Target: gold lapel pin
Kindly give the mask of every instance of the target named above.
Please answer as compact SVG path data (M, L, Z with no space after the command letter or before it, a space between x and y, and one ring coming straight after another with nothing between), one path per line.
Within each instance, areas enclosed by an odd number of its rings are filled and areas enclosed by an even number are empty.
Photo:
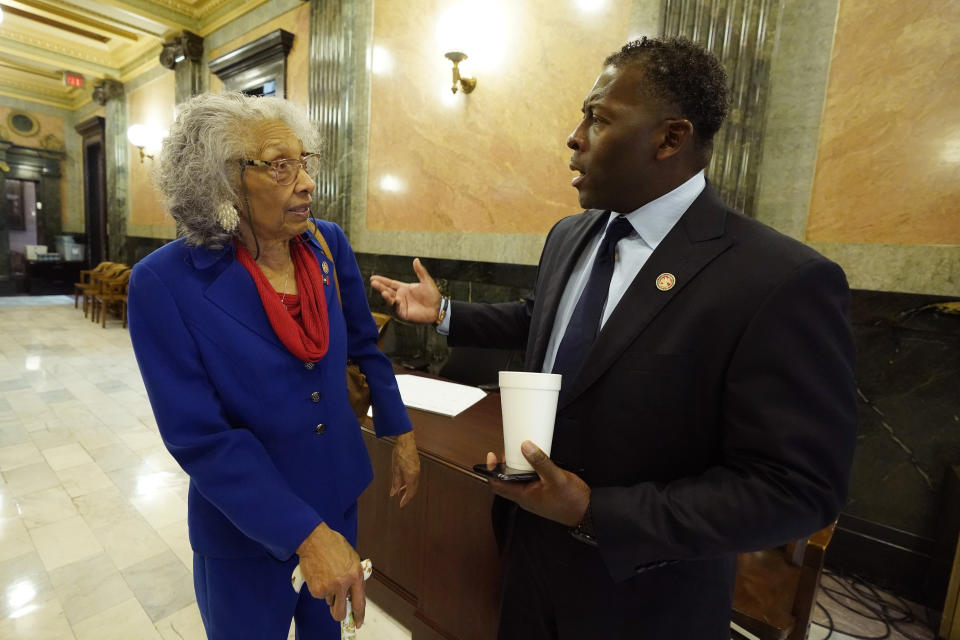
M676 283L676 279L674 275L670 273L661 273L656 280L656 287L661 291L667 291L673 288Z
M328 265L326 261L323 261L321 264L323 273L328 274L329 273L329 269Z

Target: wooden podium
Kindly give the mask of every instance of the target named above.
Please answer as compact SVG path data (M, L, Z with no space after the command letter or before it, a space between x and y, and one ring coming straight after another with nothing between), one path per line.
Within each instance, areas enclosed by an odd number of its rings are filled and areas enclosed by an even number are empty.
M401 511L397 498L390 498L392 438L377 439L367 418L363 434L374 468L374 481L359 500L359 528L358 553L373 560L374 574L366 587L371 600L411 630L413 640L494 640L498 620L501 568L493 533L490 513L493 497L484 479L472 472L473 464L483 461L487 451L503 451L499 394L491 394L454 418L409 409L421 457L420 493Z

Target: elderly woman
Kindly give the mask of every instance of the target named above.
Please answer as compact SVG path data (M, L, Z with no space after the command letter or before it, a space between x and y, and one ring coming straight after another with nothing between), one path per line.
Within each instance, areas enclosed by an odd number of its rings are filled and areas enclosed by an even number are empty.
M361 563L356 551L357 498L372 479L372 468L347 393L346 366L348 357L359 364L369 383L377 436L397 436L391 492L403 507L418 489L419 463L410 423L389 361L377 349L377 329L367 304L363 281L349 244L338 225L309 219L318 161L318 130L300 110L282 99L205 94L183 103L159 158L156 180L182 235L135 265L130 282L129 323L134 349L165 446L190 477L188 519L197 601L209 639L284 639L294 618L298 638L337 638L349 594L359 627L365 603ZM291 573L298 563L308 586L298 594L291 587ZM329 247L330 260L312 232L317 229Z

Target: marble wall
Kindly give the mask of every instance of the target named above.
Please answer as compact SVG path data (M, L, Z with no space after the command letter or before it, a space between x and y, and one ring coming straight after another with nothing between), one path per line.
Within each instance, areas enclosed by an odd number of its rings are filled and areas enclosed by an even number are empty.
M452 29L468 26L442 22L450 3L437 0L418 3L418 12L401 3L375 3L372 59L371 118L366 221L368 229L468 233L545 233L560 218L578 210L576 191L570 187L569 156L564 140L579 120L581 102L600 69L601 59L626 41L630 10L628 3L614 3L605 11L590 16L573 10L557 11L556 2L488 3L470 26L484 35L464 48L470 57L462 63L462 74L477 76L478 86L472 94L451 93L451 62L444 58L445 39L439 25Z
M167 215L160 195L154 188L150 174L154 166L154 158L146 158L141 162L138 149L128 142L130 207L128 231L133 236L155 236L172 227L172 221ZM164 69L165 72L134 89L128 89L126 93L128 121L160 130L168 130L174 119L175 101L175 73ZM155 150L146 149L147 154L154 154Z
M894 1L824 0L813 3L785 2L772 69L757 208L757 218L809 244L843 266L853 287L860 289L954 296L960 295L960 217L949 208L956 195L960 166L948 150L960 123L952 106L958 97L956 39L960 20L956 5L947 0L908 6Z
M960 4L952 0L933 0L918 5L891 0L843 0L840 5L807 229L808 241L960 245L960 217L956 203L960 200L960 117L956 111L960 100Z
M950 299L910 294L856 291L853 296L852 317L858 353L857 379L860 398L859 439L852 477L851 497L844 512L929 538L937 535L939 489L949 466L960 461L960 321L960 315L946 312L944 305Z
M352 144L350 236L359 250L371 253L404 254L534 265L538 257L544 231L560 216L576 211L574 195L567 185L565 135L596 70L590 66L628 34L658 33L662 9L659 2L622 2L585 18L574 3L557 18L554 3L525 3L521 9L510 4L503 24L537 25L522 29L524 43L510 41L510 26L502 39L521 53L520 60L499 73L478 71L479 89L467 96L447 92L449 71L438 51L437 24L454 3L434 0L411 11L405 4L365 1L354 5L369 6L367 20L356 20L355 43L367 49L366 66L354 71L362 85L356 91L350 121L359 132ZM898 129L896 93L872 83L874 75L846 71L875 58L863 53L886 39L911 69L919 56L931 66L941 62L935 51L909 44L925 37L926 47L940 46L956 36L951 20L958 10L923 9L908 14L892 0L890 17L877 21L877 4L853 0L827 0L815 3L783 2L772 56L754 212L757 218L810 244L842 265L856 288L944 295L960 293L960 254L955 237L960 218L948 209L958 164L948 162L948 139L924 138L922 145L894 145L873 139L868 154L858 136L847 135L846 99L866 100L879 133ZM911 198L900 184L875 190L875 166L898 165L927 166L927 180L913 180L912 190L939 183L940 195ZM912 89L926 78L947 122L958 84L950 73L946 85L927 71L904 85ZM573 34L583 34L574 63L565 62L563 50ZM895 202L910 206L887 221L873 213ZM626 28L610 25L600 37L589 29L609 19L627 20ZM516 85L514 75L538 67L538 81ZM868 157L859 174L829 171L829 166L853 167ZM883 195L888 188L900 189L900 200ZM957 58L949 55L943 62L949 67ZM903 34L884 32L891 25Z
M960 458L960 315L948 311L952 298L915 294L856 290L852 292L852 322L857 352L856 376L859 399L858 438L847 501L827 557L828 565L841 572L855 573L936 610L943 605L949 568L957 540L957 507L945 493L947 474Z
M434 258L423 258L422 261L443 292L457 300L484 302L501 302L517 300L532 294L537 272L536 266ZM432 373L438 373L451 354L445 339L432 327L393 321L385 331L383 349L393 360L406 362L413 361L422 362ZM413 277L411 257L382 254L357 253L356 257L365 281L374 274L409 282ZM393 310L385 304L380 295L368 287L368 301L372 311L391 314ZM515 353L515 368L522 368L523 353Z
M581 102L600 71L602 59L633 36L659 32L661 2L584 3L571 0L541 0L522 3L425 1L414 4L407 2L367 2L367 18L357 20L358 41L368 40L366 68L356 69L359 78L369 79L369 93L354 101L350 118L363 132L353 141L355 158L349 231L356 248L369 253L403 253L448 258L535 265L545 233L559 218L579 211L574 190L570 186L569 153L564 141L579 119ZM476 75L478 86L471 94L451 94L451 66L443 52L462 47L471 58L464 63L463 75ZM463 6L480 8L459 18L449 12Z

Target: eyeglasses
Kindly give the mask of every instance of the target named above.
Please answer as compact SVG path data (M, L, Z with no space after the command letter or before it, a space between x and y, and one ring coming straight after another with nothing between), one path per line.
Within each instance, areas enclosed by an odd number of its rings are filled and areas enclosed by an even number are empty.
M308 154L298 159L279 159L271 161L255 160L241 160L241 165L272 168L278 185L284 186L292 184L296 179L301 168L312 178L315 178L319 170L320 154Z

